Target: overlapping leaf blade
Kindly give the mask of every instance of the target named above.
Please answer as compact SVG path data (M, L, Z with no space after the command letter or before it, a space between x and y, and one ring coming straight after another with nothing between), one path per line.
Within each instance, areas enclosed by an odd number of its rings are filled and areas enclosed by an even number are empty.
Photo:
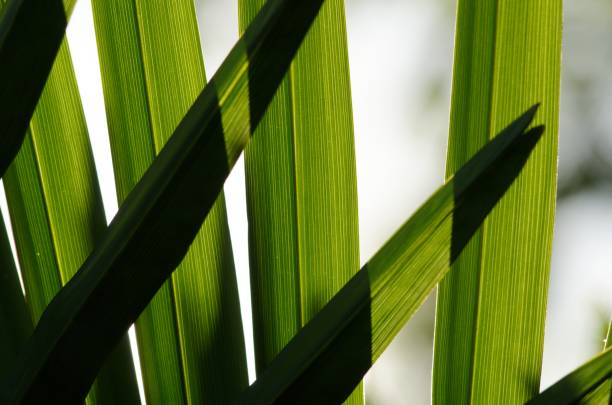
M0 13L0 76L0 134L0 176L2 176L16 155L24 139L25 133L62 41L68 18L77 0L14 0L0 3L3 9Z
M254 404L288 403L295 404L336 404L346 398L408 319L424 301L431 290L446 273L481 223L518 175L543 132L541 125L523 134L536 110L532 108L486 146L424 204L296 337L286 347L270 365L264 373L236 402Z
M289 70L245 154L250 255L255 346L257 369L260 374L284 346L358 270L359 264L356 172L346 32L343 0L328 0L320 12ZM239 0L240 27L245 28L265 1L261 0ZM361 386L350 399L353 404L363 403L363 390Z
M264 113L290 62L317 13L323 1L287 0L269 0L260 12L209 84L199 96L151 166L124 202L104 237L79 271L54 299L43 315L11 380L4 382L0 396L5 403L75 402L82 399L103 361L120 338L180 262L217 197L229 172ZM61 385L59 379L71 380L71 385Z
M0 367L0 379L10 371L10 367L16 360L16 355L22 348L33 329L32 323L20 285L18 275L10 245L8 236L2 215L0 213L0 325L9 325L0 329L0 358L5 359ZM2 18L6 7L6 0L0 0L0 18Z
M147 404L226 403L248 385L245 351L232 252L222 194L211 210L182 263L156 295L135 324ZM193 1L137 0L93 0L93 10L100 53L101 67L118 195L121 203L153 160L205 84L204 64L201 55Z
M543 105L535 121L546 125L549 136L534 150L534 155L514 186L502 200L458 260L451 274L441 282L438 292L434 357L433 404L506 403L521 403L537 393L539 388L556 193L557 141L562 3L542 0L515 1L481 0L477 1L463 0L458 2L455 57L447 169L447 174L452 175L468 158L491 138L508 119L521 110L525 104L540 101Z
M30 313L34 322L38 321L46 306L60 289L76 272L105 232L106 222L85 121L67 44L64 40L31 121L22 149L5 175L4 182ZM131 352L126 334L102 370L88 398L87 404L139 403L139 399ZM63 384L71 384L70 380L63 380Z

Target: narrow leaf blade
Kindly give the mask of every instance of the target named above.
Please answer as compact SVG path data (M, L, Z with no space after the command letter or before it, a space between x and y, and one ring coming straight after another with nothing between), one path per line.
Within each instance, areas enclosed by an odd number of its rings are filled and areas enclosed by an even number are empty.
M156 295L135 324L146 399L148 404L227 403L248 385L245 350L234 266L224 200L220 195L179 267ZM110 138L116 176L117 192L121 203L149 166L191 104L204 87L205 77L193 0L181 0L170 2L163 0L94 0L92 4L98 43Z
M4 181L29 308L33 321L37 322L48 304L59 290L76 272L105 232L106 222L87 130L67 42L64 40L31 121L24 145L6 174ZM140 403L133 363L127 335L125 335L102 370L88 397L87 404ZM62 379L62 384L71 384L70 379Z
M458 2L451 114L448 148L447 175L451 175L499 130L501 126L528 104L538 101L543 103L535 123L546 125L548 135L540 144L516 183L484 223L455 265L451 274L440 283L437 299L432 404L521 403L537 393L539 388L556 195L557 141L561 46L561 2L531 0L522 2L489 0L476 1L462 0Z
M245 154L245 169L247 192L252 307L257 370L260 374L286 344L359 269L359 251L356 173L347 43L343 0L327 0L314 22ZM240 27L244 28L265 2L261 0L239 0ZM363 390L360 385L351 399L352 403L363 403Z

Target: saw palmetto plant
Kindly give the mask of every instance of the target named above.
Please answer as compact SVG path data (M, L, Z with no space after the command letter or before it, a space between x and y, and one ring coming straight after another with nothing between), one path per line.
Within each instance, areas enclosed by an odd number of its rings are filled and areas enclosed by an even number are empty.
M0 226L0 404L62 403L137 404L141 402L126 330L134 323L146 404L311 404L364 403L363 376L433 289L438 287L432 401L436 404L556 404L571 403L608 404L611 398L612 354L607 350L541 393L539 387L556 192L557 133L561 42L561 1L459 0L446 181L396 232L363 267L359 268L357 193L349 69L343 0L238 0L240 38L216 73L207 83L193 0L91 0L102 79L119 211L107 226L86 125L65 32L75 0L4 0L0 1L0 170L6 193L18 262L13 257L3 222ZM245 157L253 327L257 379L249 386L237 284L223 192L224 182L243 150Z

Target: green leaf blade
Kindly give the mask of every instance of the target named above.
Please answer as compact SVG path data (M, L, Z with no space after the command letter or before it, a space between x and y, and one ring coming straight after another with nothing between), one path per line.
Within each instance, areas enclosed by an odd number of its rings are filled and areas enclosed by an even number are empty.
M32 119L23 147L4 178L6 193L31 316L36 324L48 304L61 288L75 273L99 240L106 228L106 223L89 140L67 42L64 41ZM87 404L140 403L128 338L124 336L100 373L87 399ZM68 378L62 383L70 383Z
M434 360L433 403L522 403L539 391L545 313L555 206L561 29L561 5L535 0L526 3L487 1L459 1L455 61L447 169L450 175L527 103L543 102L536 123L545 125L550 135L538 146L524 172L488 219L455 265L452 273L440 283L437 309Z
M148 404L183 403L225 403L247 385L246 362L234 267L223 196L219 196L182 263L137 321L136 328L146 396ZM112 150L117 176L117 191L121 203L141 177L205 84L204 64L201 55L193 2L189 0L171 3L160 1L94 1L94 14L100 51ZM136 126L136 132L125 132Z
M0 58L3 62L0 66L0 126L3 130L0 136L0 142L3 146L0 152L0 177L4 174L17 154L24 139L28 125L46 82L63 39L68 17L70 16L76 0L16 0L8 2L2 2L0 16Z
M28 303L28 309L32 320L36 323L44 310L62 285L61 276L52 242L53 238L48 225L48 216L42 186L38 180L39 176L31 134L28 133L19 153L7 171L3 179L16 247Z
M325 3L294 60L288 73L247 150L245 157L250 243L251 273L255 345L257 369L260 374L284 346L356 272L359 266L359 251L355 157L344 5L342 0L330 0ZM244 28L264 2L256 0L239 1L240 26ZM363 387L359 387L350 403L363 403Z

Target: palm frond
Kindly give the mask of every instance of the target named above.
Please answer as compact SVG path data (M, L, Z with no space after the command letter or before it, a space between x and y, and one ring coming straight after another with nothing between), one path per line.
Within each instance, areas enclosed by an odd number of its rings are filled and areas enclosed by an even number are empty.
M322 1L270 0L263 8L231 52L215 76L199 96L153 163L125 200L101 241L78 272L53 300L43 315L10 379L4 381L0 391L0 398L7 403L43 403L50 400L71 403L83 398L105 358L182 259L221 190L224 181L263 114L309 27L319 11Z

